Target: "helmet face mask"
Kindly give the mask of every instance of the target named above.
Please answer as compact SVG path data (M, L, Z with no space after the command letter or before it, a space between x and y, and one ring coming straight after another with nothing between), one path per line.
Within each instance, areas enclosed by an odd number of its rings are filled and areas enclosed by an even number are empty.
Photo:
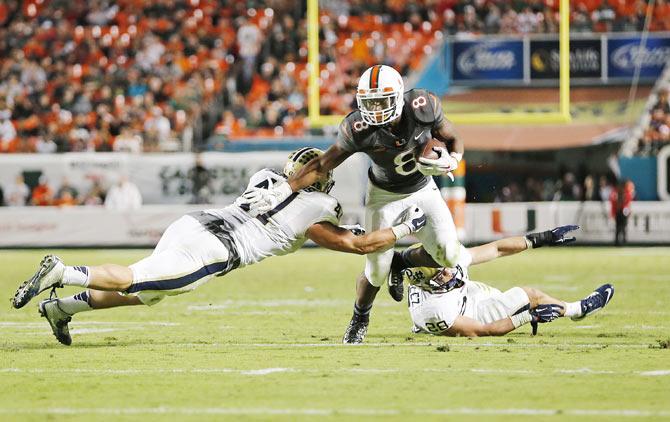
M356 97L361 116L364 122L370 125L379 126L388 124L397 118L401 115L404 102L403 98L404 86L401 76L396 70L388 66L382 65L375 65L365 71L359 80Z
M323 151L312 147L306 147L294 151L290 154L287 161L284 166L283 173L287 178L298 172L299 170L309 162L323 154ZM327 174L305 189L309 191L319 191L328 194L334 186L333 173L331 169Z

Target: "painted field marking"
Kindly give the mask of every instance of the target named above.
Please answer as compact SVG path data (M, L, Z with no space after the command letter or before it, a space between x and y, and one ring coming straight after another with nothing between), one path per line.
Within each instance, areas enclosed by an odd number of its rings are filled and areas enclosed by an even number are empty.
M413 414L418 415L484 415L491 416L504 415L537 416L565 415L578 416L611 416L634 417L670 417L670 410L622 409L552 409L530 408L470 408L418 409L407 411L402 411L394 409L338 408L317 409L303 408L234 408L212 407L172 407L162 406L158 407L132 408L128 407L112 408L87 408L65 407L43 408L0 408L0 414L28 414L85 415L89 414L110 415L208 415L232 415L243 416L252 415L323 416L345 415L354 416L372 416Z
M223 368L158 368L136 369L122 368L118 369L106 368L97 369L89 368L13 368L0 368L0 373L47 374L55 374L59 375L68 374L75 375L80 374L107 375L126 375L171 374L228 374L254 376L261 376L284 373L299 373L310 374L333 373L384 374L400 374L410 372L453 374L471 373L485 375L517 375L542 376L548 374L548 370L479 368L435 368L411 369L375 368L349 368L323 369L289 368L278 367L251 369ZM553 373L561 375L582 375L587 376L602 375L670 376L670 370L628 371L595 370L587 367L570 369L554 369Z

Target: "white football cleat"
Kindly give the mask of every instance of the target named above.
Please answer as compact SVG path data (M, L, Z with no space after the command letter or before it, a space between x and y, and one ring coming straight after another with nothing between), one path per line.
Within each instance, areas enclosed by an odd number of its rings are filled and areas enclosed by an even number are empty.
M21 284L15 294L12 303L15 308L20 308L26 305L31 299L47 289L54 287L62 287L62 282L65 266L61 260L56 255L46 255L43 259L38 270L32 277Z

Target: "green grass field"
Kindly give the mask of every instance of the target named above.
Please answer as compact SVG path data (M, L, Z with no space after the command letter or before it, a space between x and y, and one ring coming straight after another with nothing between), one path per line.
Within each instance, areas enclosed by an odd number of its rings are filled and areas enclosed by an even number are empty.
M670 333L667 321L670 311L670 248L564 248L533 251L472 268L471 277L503 289L516 285L532 285L567 300L579 299L605 280L615 284L616 294L607 309L578 323L563 319L540 327L539 335L531 338L529 326L501 338L442 338L411 334L406 305L394 303L383 289L378 296L365 346L342 346L339 341L351 315L355 276L363 266L364 258L316 249L305 250L288 257L275 258L217 279L190 294L169 298L152 308L134 307L78 314L72 323L73 345L66 348L55 341L45 320L38 317L35 300L23 309L14 311L7 300L0 311L0 420L81 420L106 419L193 420L214 419L295 420L299 419L356 420L365 417L388 420L435 419L537 420L653 420L670 417ZM4 251L0 251L0 289L8 300L18 283L31 274L45 251ZM131 263L148 253L140 250L57 251L66 263L79 265L108 262Z

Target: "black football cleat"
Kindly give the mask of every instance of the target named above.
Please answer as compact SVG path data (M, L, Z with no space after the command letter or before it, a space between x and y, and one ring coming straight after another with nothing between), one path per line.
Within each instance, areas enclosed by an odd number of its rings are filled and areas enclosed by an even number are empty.
M403 268L399 263L400 261L397 255L400 255L400 252L394 252L394 258L390 270L389 277L387 283L388 292L393 299L397 302L402 302L404 295Z
M369 321L369 316L361 316L354 314L344 334L342 342L345 344L362 344L365 338L367 332Z
M46 318L52 329L53 334L59 342L65 345L71 345L72 341L69 331L69 322L71 322L71 315L63 311L58 304L58 298L47 299L40 302L38 308L40 315Z

